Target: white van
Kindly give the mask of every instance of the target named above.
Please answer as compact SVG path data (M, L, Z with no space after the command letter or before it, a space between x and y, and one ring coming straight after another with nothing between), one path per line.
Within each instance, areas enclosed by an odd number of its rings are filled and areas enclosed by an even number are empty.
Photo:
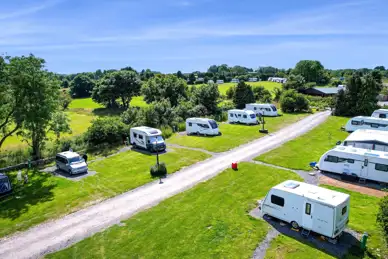
M254 112L258 116L265 116L274 117L279 116L277 109L274 104L266 104L253 103L249 104L246 104L246 110L250 110Z
M384 131L388 131L388 120L386 119L377 118L373 117L358 116L349 120L345 126L345 130L348 132L354 132L355 130L362 129L372 129Z
M88 167L85 161L78 153L70 151L65 151L67 152L62 152L57 154L55 160L57 169L60 170L67 172L71 175L75 174L86 173L87 173L88 169Z
M329 172L363 179L367 179L375 181L388 183L388 153L382 151L361 149L348 146L338 146L326 152L319 160L318 167L322 172Z
M371 117L386 119L388 118L388 109L377 109L379 110L375 110L372 114Z
M164 151L166 148L165 142L162 136L162 132L158 129L148 127L144 126L139 126L141 127L135 127L130 129L130 143L135 147L137 147L145 149L151 152L162 151Z
M350 146L358 148L373 150L383 151L388 152L388 131L383 131L367 129L358 129L352 133L346 138L342 144L344 146Z
M302 228L308 231L312 231L330 238L334 241L342 232L347 226L349 215L349 205L350 195L305 183L291 180L288 180L272 188L261 203L260 207L262 215L268 215L290 223L294 229Z
M233 110L228 110L228 122L231 123L237 123L246 124L251 125L249 124L255 125L253 124L258 124L258 122L256 118L256 114L253 111L247 110L231 109Z
M213 136L220 135L219 129L217 124L215 120L204 118L189 118L187 119L186 120L186 132L189 136L190 134L205 135L211 135Z

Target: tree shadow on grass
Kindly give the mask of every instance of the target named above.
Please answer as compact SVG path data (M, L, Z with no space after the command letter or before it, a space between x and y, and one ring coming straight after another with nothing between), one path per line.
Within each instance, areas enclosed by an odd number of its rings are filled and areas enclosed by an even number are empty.
M6 218L14 220L16 219L29 210L29 207L34 206L40 203L51 201L53 198L53 190L56 186L55 182L49 180L52 176L48 173L43 173L35 170L29 172L28 175L29 179L27 184L17 183L17 179L16 174L9 174L9 178L11 179L13 188L13 192L9 195L0 199L0 218Z
M124 109L116 108L115 109L111 108L97 108L93 110L93 114L97 116L103 117L106 116L115 116L119 115L124 111L125 111Z

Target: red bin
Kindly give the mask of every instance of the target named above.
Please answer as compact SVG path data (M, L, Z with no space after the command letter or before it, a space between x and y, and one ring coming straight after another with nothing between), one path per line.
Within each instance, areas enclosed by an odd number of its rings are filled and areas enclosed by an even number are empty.
M237 170L238 169L237 162L233 162L232 164L232 168L233 170Z

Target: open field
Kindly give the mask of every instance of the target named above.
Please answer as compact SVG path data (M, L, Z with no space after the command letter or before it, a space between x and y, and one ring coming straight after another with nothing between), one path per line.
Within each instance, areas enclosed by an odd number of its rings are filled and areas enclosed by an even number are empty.
M182 135L178 133L172 136L167 142L184 146L199 148L205 149L209 151L218 152L226 151L230 149L258 138L265 136L265 134L259 133L259 129L261 129L261 125L252 126L222 123L218 126L223 135L212 137L192 136ZM270 118L271 117L265 117L266 125L266 129L268 129L270 133L276 131L301 119L309 115L310 114L283 114L283 116Z
M241 163L238 172L229 169L212 179L196 186L192 189L168 199L156 206L133 217L120 226L115 226L82 241L67 249L48 256L50 258L123 258L129 256L135 258L250 258L257 245L266 235L268 228L267 222L261 220L257 220L249 216L248 212L257 205L256 201L264 196L270 187L286 179L299 179L299 177L287 171L249 163Z
M339 140L343 141L349 134L339 128L345 124L349 118L330 116L326 122L304 135L288 142L280 147L256 158L256 160L292 169L309 170L309 163L313 161L317 162L323 153L334 147L337 141Z
M114 196L152 181L150 176L149 169L156 161L156 157L132 151L128 151L90 164L88 168L92 171L97 171L97 175L89 176L79 181L73 181L60 177L55 177L48 173L38 172L29 172L29 183L25 186L16 183L16 171L10 175L14 188L14 195L10 196L0 202L0 237L10 234L16 231L26 230L26 229L49 219L54 219L58 217L75 211L81 208L110 197ZM210 156L201 152L183 149L176 150L172 149L169 152L160 156L160 161L165 162L169 173L173 173L181 168L205 159Z
M282 87L282 84L275 82L265 81L261 81L259 82L245 82L248 84L254 87L255 86L263 86L272 93L273 89L276 87ZM218 85L219 90L221 94L225 95L227 90L231 87L237 85L236 83L226 83Z
M351 196L350 213L350 218L349 227L354 230L360 233L368 232L369 236L368 243L368 252L363 255L353 255L349 254L346 258L374 258L379 254L381 258L386 258L388 255L388 251L383 249L384 246L383 235L379 230L376 221L376 216L379 198L369 196L339 188L328 186L323 186L323 187L346 193L347 193ZM276 259L299 258L304 259L317 258L335 258L307 244L302 243L290 237L282 235L280 235L270 243L271 245L266 254L266 259Z

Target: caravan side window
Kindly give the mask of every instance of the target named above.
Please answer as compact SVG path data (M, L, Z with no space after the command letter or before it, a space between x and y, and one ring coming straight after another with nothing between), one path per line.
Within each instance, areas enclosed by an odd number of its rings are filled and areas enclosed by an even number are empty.
M311 204L310 203L306 203L305 210L305 214L310 215L311 215Z
M380 164L376 163L375 165L375 169L379 171L381 171L388 172L388 165Z
M134 133L134 137L137 138L137 133Z
M254 110L257 110L256 106L255 108L254 106Z
M285 204L284 198L274 195L271 195L271 203L279 206L284 207L284 202Z
M360 122L358 121L352 120L351 123L353 125L360 125Z
M247 115L243 115L243 118L247 118Z
M379 118L384 118L385 119L386 118L386 114L379 114Z
M241 117L241 114L238 114L238 117Z
M325 159L325 161L329 162L338 163L338 157L334 156L332 156L328 155Z
M190 128L192 125L192 123L190 122L188 124Z
M231 112L230 117L233 117L233 114Z
M143 139L143 135L139 135L139 139Z
M347 210L347 206L346 206L342 208L342 215L344 215L345 214Z

